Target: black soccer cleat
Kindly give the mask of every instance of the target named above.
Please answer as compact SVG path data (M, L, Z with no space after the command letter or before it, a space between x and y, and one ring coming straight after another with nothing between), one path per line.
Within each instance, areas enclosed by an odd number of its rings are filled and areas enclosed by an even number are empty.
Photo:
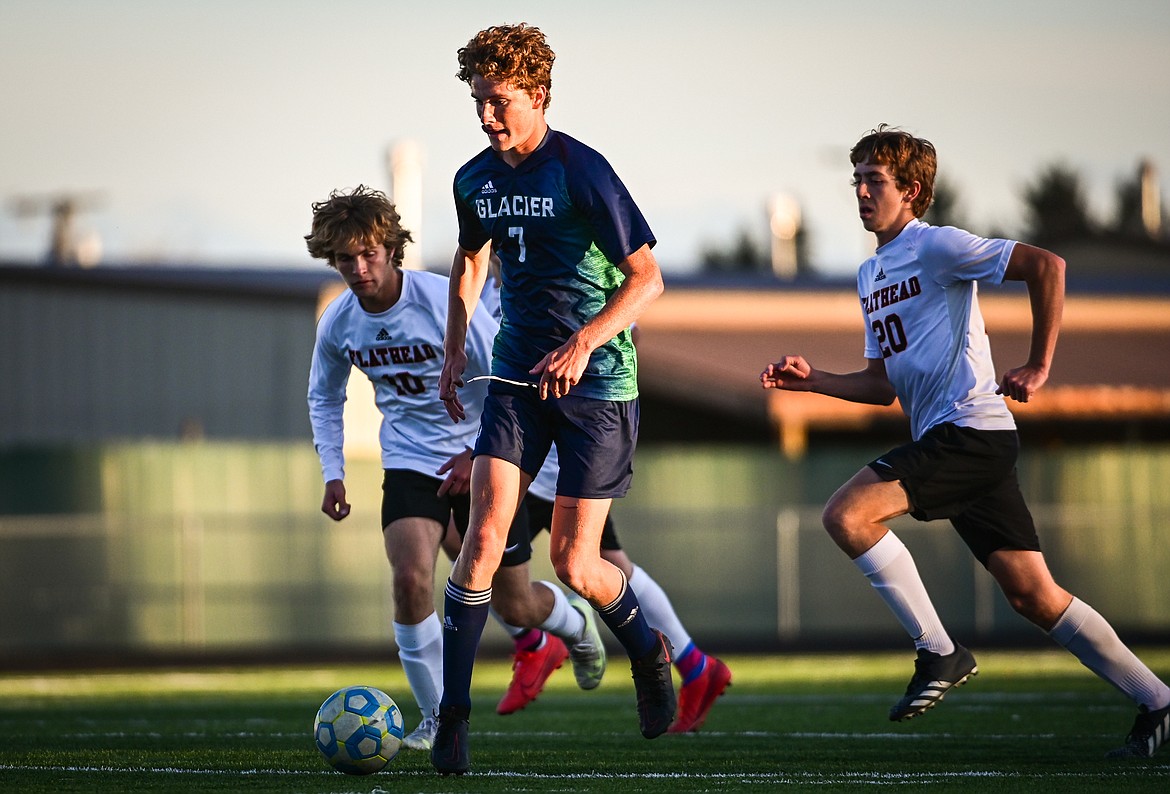
M640 729L645 738L652 739L667 731L675 717L677 702L671 674L671 657L673 649L666 637L659 630L653 629L656 640L655 649L646 656L631 662L632 676L636 692Z
M1150 710L1143 705L1123 746L1107 753L1106 758L1143 758L1152 757L1159 747L1170 739L1170 705L1154 711Z
M468 733L470 708L466 706L450 705L441 708L438 717L438 726L431 749L431 761L433 766L440 775L445 776L452 774L459 776L467 772L470 767L470 755L468 741Z
M951 654L944 656L919 648L915 662L915 672L910 681L905 694L889 711L890 721L903 721L915 717L936 706L950 689L965 684L971 676L977 675L978 671L974 657L967 649L956 643L955 649Z

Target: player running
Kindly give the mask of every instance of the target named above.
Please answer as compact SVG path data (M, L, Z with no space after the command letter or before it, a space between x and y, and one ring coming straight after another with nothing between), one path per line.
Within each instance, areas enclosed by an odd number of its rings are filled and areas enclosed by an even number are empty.
M950 637L938 617L908 550L885 523L907 512L918 520L949 519L972 552L994 578L1014 609L1137 704L1140 712L1123 746L1109 753L1110 757L1151 756L1170 734L1170 690L1120 640L1109 622L1053 581L1017 480L1018 439L1013 418L1002 397L1027 403L1047 381L1059 330L1064 298L1064 260L1049 251L1009 240L981 238L951 227L933 227L919 220L931 204L937 161L934 147L925 140L883 125L862 138L851 151L856 199L863 227L877 236L877 252L860 266L857 283L865 324L865 369L844 375L815 370L802 356L785 356L762 372L763 387L816 392L856 402L890 405L896 397L911 420L913 441L878 457L837 490L824 509L823 524L832 538L870 581L917 646L916 669L903 698L889 711L891 721L910 719L937 705L949 690L978 672L974 656ZM1003 375L998 384L977 296L977 281L998 284L1005 280L1024 281L1030 296L1033 324L1029 359Z
M662 289L661 274L650 249L656 240L613 168L596 152L546 124L554 54L539 29L524 24L484 29L459 50L459 78L470 85L479 123L491 145L458 170L454 184L460 240L452 267L446 355L438 393L453 420L464 421L467 412L457 390L464 382L467 359L463 344L487 275L492 250L502 262L502 326L494 344L491 381L474 450L471 523L445 592L443 704L431 762L441 774L463 774L469 767L470 684L475 654L487 617L494 570L507 543L507 531L528 487L554 442L560 454L561 468L552 520L550 555L559 578L593 605L630 656L642 734L650 739L664 733L674 720L676 700L670 674L670 647L661 632L650 628L622 571L599 556L600 536L610 502L628 491L638 424L636 358L629 327Z
M483 383L466 387L467 422L455 425L434 397L443 363L449 282L443 275L400 269L404 247L411 239L392 203L381 192L360 187L349 193L334 191L328 200L313 204L312 233L306 236L309 253L336 268L349 287L324 310L319 320L309 380L308 402L315 446L321 461L325 487L322 511L340 522L350 513L344 480L342 411L346 384L354 366L370 379L382 417L380 440L384 472L382 518L385 551L393 572L394 634L401 663L423 719L403 743L411 749L431 749L441 694L442 639L433 590L436 557L449 520L465 532L469 515L470 446L474 438L485 390ZM558 586L528 581L529 542L526 513L519 513L509 529L509 549L495 578L493 605L508 621L548 631L571 658L582 688L596 688L605 670L604 650L589 607L582 600L569 601ZM475 316L465 335L467 372L487 374L498 323L488 312Z

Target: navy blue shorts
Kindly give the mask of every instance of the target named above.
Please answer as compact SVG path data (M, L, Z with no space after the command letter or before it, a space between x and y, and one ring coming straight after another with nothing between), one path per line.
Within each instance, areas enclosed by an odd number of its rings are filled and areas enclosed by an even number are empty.
M551 531L551 524L553 508L553 503L529 493L526 497L525 502L529 518L529 532L530 538L534 538L543 531ZM611 551L620 551L622 547L616 535L616 531L611 515L607 513L600 542L600 549Z
M384 474L381 516L384 529L398 519L417 517L432 519L444 528L452 520L461 538L466 534L469 523L470 494L436 496L443 479L404 469L385 469ZM528 532L529 521L526 506L521 504L509 532L506 548L501 563L501 567L511 567L525 563L531 558L531 544Z
M868 465L885 481L900 481L907 493L911 506L911 516L921 521L948 518L979 561L985 566L991 553L1000 549L1041 550L1033 519L1020 490L1016 468L1019 446L1017 433L1013 430L981 430L944 423L928 430L919 440L893 449Z
M564 496L592 499L618 498L628 493L633 473L632 462L637 439L639 416L639 401L608 401L569 395L541 400L535 389L492 381L489 387L473 454L493 456L514 464L533 477L539 471L552 444L556 443L560 464L557 493Z

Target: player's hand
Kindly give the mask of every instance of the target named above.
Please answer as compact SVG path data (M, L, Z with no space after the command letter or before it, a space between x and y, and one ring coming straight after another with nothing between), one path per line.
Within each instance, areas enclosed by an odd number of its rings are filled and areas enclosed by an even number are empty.
M461 453L457 454L441 466L435 473L440 476L447 475L438 490L436 495L441 497L447 494L456 495L469 494L472 465L472 449L466 449Z
M535 366L528 373L539 376L538 388L540 399L547 399L550 394L557 398L567 395L571 388L579 382L588 364L590 352L578 344L574 335L569 341L549 353Z
M1047 372L1038 367L1030 365L1025 365L1008 371L1002 377L996 393L1007 397L1018 402L1025 403L1046 383L1048 376Z
M466 413L456 390L464 385L462 374L466 368L467 358L465 351L460 350L453 352L446 352L443 367L439 380L439 397L452 421L456 423L466 418Z
M809 390L808 379L812 371L811 367L803 357L798 356L784 356L778 362L768 365L760 376L762 387L791 390Z
M336 521L340 521L350 514L350 506L346 499L346 491L343 481L334 479L327 482L325 486L325 491L322 506L322 512Z

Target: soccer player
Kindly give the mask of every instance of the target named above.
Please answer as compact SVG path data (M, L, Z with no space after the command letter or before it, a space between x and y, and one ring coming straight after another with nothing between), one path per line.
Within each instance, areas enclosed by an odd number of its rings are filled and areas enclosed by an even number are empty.
M459 78L470 85L479 123L490 145L457 171L454 183L460 237L452 268L445 360L438 393L453 420L464 421L466 408L458 392L466 368L465 337L486 279L492 250L502 260L502 323L493 348L492 376L473 455L471 523L446 588L443 654L444 691L431 762L441 774L464 774L471 764L467 741L473 661L487 616L493 575L507 542L507 529L553 442L561 461L549 550L558 578L594 606L630 656L642 734L650 739L665 732L674 719L676 700L670 674L670 649L663 634L648 625L622 571L600 557L600 535L611 500L628 491L638 424L636 358L629 327L662 289L661 273L650 250L656 239L625 187L602 155L548 126L544 115L550 99L553 53L539 28L521 24L484 29L458 51Z
M469 514L470 451L485 390L482 384L468 386L467 424L455 425L433 396L443 364L448 282L443 275L400 269L404 247L411 239L394 207L382 193L361 186L348 193L335 191L328 200L313 204L312 232L305 237L310 255L325 260L339 271L349 288L327 307L319 321L309 380L308 402L315 446L321 461L325 487L322 511L340 522L350 513L344 480L342 408L349 374L355 366L371 381L382 418L380 437L384 472L382 514L384 547L393 572L394 633L404 671L423 719L403 743L412 749L431 749L441 692L442 637L432 588L439 544L450 520L465 532ZM495 581L495 608L515 624L541 627L572 661L583 688L596 687L604 671L604 649L590 608L582 601L571 603L557 586L528 582L529 541L525 514L519 513L510 531L509 547ZM468 372L487 374L497 323L489 313L475 318L466 333Z
M1058 585L1050 574L1017 480L1018 439L1013 417L1002 397L1027 403L1047 381L1060 325L1064 295L1064 260L1048 251L1011 240L981 238L951 227L933 227L919 220L931 204L937 161L931 143L885 124L863 137L850 152L860 222L877 237L877 252L860 266L857 283L865 326L865 369L842 375L814 369L801 355L786 355L760 374L764 388L811 391L857 402L890 405L896 397L910 418L913 441L890 451L868 464L837 490L824 509L823 522L829 534L868 579L914 641L917 651L915 671L904 696L889 711L890 720L903 721L923 713L978 671L973 654L952 639L938 617L909 552L885 522L906 512L918 520L947 519L1001 588L1012 607L1139 706L1139 714L1123 746L1108 753L1112 757L1151 756L1170 733L1170 690L1125 646L1102 615ZM1005 280L1024 281L1030 297L1033 325L1028 361L1004 373L998 383L977 298L977 281L998 284Z

